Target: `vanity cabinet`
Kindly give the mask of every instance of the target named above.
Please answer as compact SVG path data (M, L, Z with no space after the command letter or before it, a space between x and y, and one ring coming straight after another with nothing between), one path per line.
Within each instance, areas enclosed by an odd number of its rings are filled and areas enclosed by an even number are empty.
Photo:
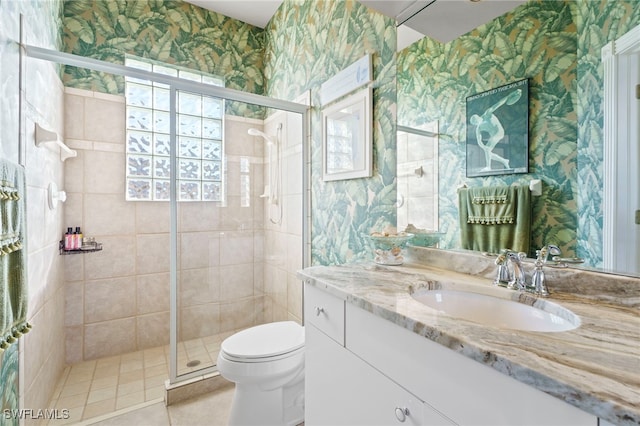
M305 321L305 425L388 425L395 424L418 425L453 425L453 423L438 413L417 397L390 379L344 347L344 324L345 302L335 297L308 286L305 295ZM343 324L342 333L334 333L337 323Z
M440 425L461 424L522 425L526 424L598 426L598 418L575 407L430 340L349 303L308 283L305 286L304 306L306 333L305 425L370 425L379 424Z

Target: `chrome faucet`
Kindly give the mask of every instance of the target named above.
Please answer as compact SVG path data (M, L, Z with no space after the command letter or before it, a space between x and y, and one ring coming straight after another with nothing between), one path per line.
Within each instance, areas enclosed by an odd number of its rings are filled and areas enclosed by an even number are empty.
M496 279L494 281L494 285L506 287L512 279L513 273L512 267L510 270L507 258L507 254L509 250L502 250L496 259L494 263L498 266Z
M526 286L526 276L521 261L526 257L526 253L518 253L505 248L498 256L495 262L498 267L497 277L493 284L513 289L524 290Z
M542 296L548 296L549 294L545 281L545 277L543 267L546 263L549 255L557 256L561 253L560 249L554 245L547 245L536 252L537 258L534 264L534 269L531 274L531 281L527 283L527 276L522 262L526 257L526 253L520 252L519 253L509 250L503 250L498 256L495 262L498 267L497 274L494 284L504 286L510 289L521 291L527 291Z
M547 245L536 252L537 256L535 263L535 267L532 273L531 283L532 291L536 294L543 296L548 296L549 294L545 281L545 277L543 267L546 263L550 254L553 256L557 256L561 254L559 247L552 245Z
M526 278L526 274L524 268L522 264L522 260L526 257L526 253L521 252L517 253L512 251L507 251L507 258L509 262L510 262L513 268L513 275L506 288L518 290L525 290L527 287Z

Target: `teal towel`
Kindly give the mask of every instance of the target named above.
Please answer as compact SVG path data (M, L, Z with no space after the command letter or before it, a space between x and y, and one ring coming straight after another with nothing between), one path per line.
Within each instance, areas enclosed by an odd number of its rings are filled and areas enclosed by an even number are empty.
M19 337L30 330L31 326L26 322L28 299L27 294L26 261L27 257L25 245L26 235L26 200L25 195L26 185L23 167L0 159L0 353Z
M529 253L530 243L531 213L531 198L530 191L527 185L519 185L515 186L504 186L473 188L463 188L458 191L459 203L459 213L461 232L461 248L493 253L498 253L503 249L510 249L515 251Z

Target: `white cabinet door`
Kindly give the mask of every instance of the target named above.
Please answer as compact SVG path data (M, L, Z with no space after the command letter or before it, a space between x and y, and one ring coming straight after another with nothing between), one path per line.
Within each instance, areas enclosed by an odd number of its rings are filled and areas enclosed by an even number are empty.
M306 336L305 425L311 426L320 425L368 425L449 425L453 424L419 399L370 366L313 326L306 325Z

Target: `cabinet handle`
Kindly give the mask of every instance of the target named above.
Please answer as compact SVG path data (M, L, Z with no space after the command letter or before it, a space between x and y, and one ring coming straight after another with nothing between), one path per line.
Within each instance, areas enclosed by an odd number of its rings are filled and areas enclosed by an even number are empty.
M409 416L409 409L407 408L396 407L395 410L395 415L398 421L401 422L405 422L407 417Z
M315 310L316 316L320 316L321 313L324 313L324 309L320 307L315 307Z

